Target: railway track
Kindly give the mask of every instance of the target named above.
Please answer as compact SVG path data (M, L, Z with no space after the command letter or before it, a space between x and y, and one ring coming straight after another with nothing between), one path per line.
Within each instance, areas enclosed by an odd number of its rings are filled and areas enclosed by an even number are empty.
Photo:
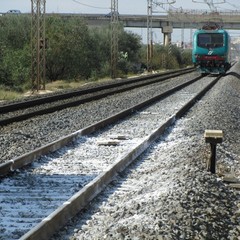
M33 152L32 154L25 154L19 157L17 157L0 165L0 176L8 173L9 171L14 170L31 162L36 158L41 155L46 154L50 151L54 151L59 148L70 142L80 135L89 133L97 128L103 127L115 121L120 118L124 118L133 112L146 106L151 103L169 95L176 91L181 89L197 81L203 77L199 76L192 79L184 82L176 85L176 84L171 88L151 98L128 109L124 110L110 118L106 121L104 120L83 129L67 136L63 138L64 140L60 139L55 141L57 142L50 143L45 146L41 147Z
M108 84L104 84L100 86L96 86L91 88L74 91L67 93L60 94L56 94L52 96L43 97L31 100L27 100L22 102L13 103L5 105L0 106L0 126L4 126L10 124L14 122L23 121L30 118L37 116L55 112L69 107L73 107L88 102L100 99L113 94L119 93L140 87L156 83L171 78L192 72L195 69L191 68L183 69L177 71L173 71L160 74L155 74L147 76L124 80L119 81Z
M11 171L31 162L36 158L51 151L61 148L60 150L56 152L41 158L37 162L33 162L31 168L20 170L10 175L1 181L1 213L3 221L0 225L0 230L4 235L4 240L22 236L21 239L47 239L81 209L103 189L112 179L117 173L121 171L143 152L169 127L180 117L217 82L219 78L207 78L197 81L192 81L193 86L182 86L168 92L138 105L119 114L94 125L74 133L62 139L1 166L0 174L4 175ZM133 114L127 119L110 126L109 125L120 119L129 115ZM109 127L96 133L95 131L107 126ZM70 144L70 146L62 148L66 143ZM70 143L75 139L75 143ZM163 100L158 102L159 98ZM149 104L155 104L149 107Z

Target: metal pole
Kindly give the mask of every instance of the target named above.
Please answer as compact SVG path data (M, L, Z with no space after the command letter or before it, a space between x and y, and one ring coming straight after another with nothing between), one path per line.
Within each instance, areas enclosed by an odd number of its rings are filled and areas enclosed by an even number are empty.
M117 72L118 54L118 0L111 0L111 76L113 79L117 77Z
M184 23L182 23L181 26L181 54L183 57L184 47L184 43L185 45L184 40Z
M152 30L152 3L153 5L152 0L148 0L147 13L147 67L148 71L150 71L152 70L152 66L153 50Z
M46 64L46 56L45 49L46 51L45 34L45 18L46 4L46 0L31 0L31 11L32 15L31 34L32 59L32 91L38 91L41 89L45 90L45 84Z

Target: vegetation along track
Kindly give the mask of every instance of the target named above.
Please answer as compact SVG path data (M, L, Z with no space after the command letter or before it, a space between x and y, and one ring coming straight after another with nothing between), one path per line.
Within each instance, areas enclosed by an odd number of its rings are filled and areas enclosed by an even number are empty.
M114 94L121 92L126 91L139 87L151 84L184 74L191 73L194 69L192 68L183 69L159 74L154 74L146 76L139 77L131 79L117 81L110 83L85 89L73 91L67 93L57 94L51 96L43 97L35 99L18 102L0 106L0 126L7 125L18 121L22 121L35 116L51 113L69 107L77 106L78 105L95 100L105 97L109 95Z
M112 179L117 173L121 171L132 161L138 156L171 125L189 109L194 103L198 99L216 83L219 78L212 78L206 77L194 83L190 86L183 88L175 94L169 95L171 93L164 94L169 97L162 99L163 95L154 98L120 113L93 126L88 127L47 146L30 153L20 158L16 163L12 162L8 165L2 166L1 171L2 175L15 168L30 162L35 158L47 152L59 148L74 139L77 140L68 146L46 156L41 157L38 161L33 163L31 167L15 172L9 175L1 181L1 219L0 230L4 240L22 237L21 239L47 239L62 226L102 190ZM131 114L129 118L119 122L115 125L108 125L120 119ZM94 132L104 126L109 126L98 132ZM154 103L154 105L147 107L148 105ZM163 101L157 102L160 98ZM27 231L33 227L28 233Z

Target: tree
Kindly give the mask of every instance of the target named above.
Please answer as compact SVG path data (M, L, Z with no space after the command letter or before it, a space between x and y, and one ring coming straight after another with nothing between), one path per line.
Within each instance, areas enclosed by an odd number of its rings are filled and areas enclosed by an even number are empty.
M88 27L86 23L80 18L64 18L53 16L46 18L46 41L47 45L46 52L46 76L48 80L53 81L60 79L68 80L89 79L96 79L100 77L105 77L110 75L111 38L111 26L98 28L94 27ZM20 90L26 86L31 87L31 38L31 17L21 15L15 16L10 15L0 17L0 85L18 89ZM142 45L140 36L129 31L125 31L123 26L119 26L118 30L119 42L119 52L118 67L120 75L124 75L130 72L139 72L146 65L146 45ZM155 43L154 47L153 60L152 64L154 69L168 68L172 67L176 68L183 65L189 64L189 52L182 56L179 49L173 46L171 56L168 55L168 49Z
M152 67L153 70L162 69L166 68L169 69L176 69L180 67L184 67L192 64L191 59L191 50L184 50L183 54L180 52L183 50L174 45L171 46L171 51L169 54L169 47L158 44L154 44L153 52ZM145 44L142 48L141 55L142 63L143 61L146 65L147 46Z
M119 53L118 68L121 75L121 73L126 74L130 71L131 72L135 72L135 69L136 63L139 63L140 55L141 55L141 51L140 51L142 46L141 44L141 40L140 36L129 31L124 31L124 28L122 27L119 32Z
M0 44L1 48L0 55L0 85L2 85L19 90L25 85L26 85L30 75L30 71L31 58L29 45L30 43L30 33L31 19L26 16L18 16L11 15L7 16L2 16L0 19Z
M48 45L46 61L47 69L46 75L51 81L59 79L70 78L76 78L80 77L85 78L89 78L91 74L91 65L89 59L92 53L92 42L89 35L88 29L81 19L70 19L66 20L61 18L54 18L56 17L48 19L46 28L47 30L46 34L48 41Z

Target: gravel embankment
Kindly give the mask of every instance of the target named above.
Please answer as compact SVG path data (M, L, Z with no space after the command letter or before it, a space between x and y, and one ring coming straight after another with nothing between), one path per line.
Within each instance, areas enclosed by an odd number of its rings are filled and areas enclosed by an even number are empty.
M69 239L73 240L82 239L110 239L136 239L183 240L190 239L198 240L202 239L221 240L239 240L240 232L240 195L238 190L230 188L219 176L223 174L230 174L236 178L240 179L240 133L239 129L240 117L240 64L236 64L229 74L218 82L212 90L200 101L191 110L186 116L178 121L159 141L125 172L118 176L116 180L101 194L91 204L90 210L85 209L71 222L69 226L52 239ZM205 129L221 129L224 133L224 142L217 147L217 174L211 174L206 171L206 161L209 156L209 146L205 143L203 135Z
M50 114L30 119L23 122L15 123L4 127L0 127L0 139L1 143L0 148L0 163L4 162L39 147L56 140L65 135L67 135L80 129L90 125L119 112L160 93L177 83L179 84L191 79L199 75L196 72L175 78L175 82L170 80L158 85L142 87L140 91L137 89L105 98L100 100L81 105L80 106L66 109Z

